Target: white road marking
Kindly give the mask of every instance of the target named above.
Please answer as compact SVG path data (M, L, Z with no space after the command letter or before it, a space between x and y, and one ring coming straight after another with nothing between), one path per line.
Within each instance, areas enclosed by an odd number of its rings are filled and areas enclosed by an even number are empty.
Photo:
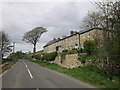
M33 78L33 76L30 71L28 67L25 63L23 60L23 62L24 64L27 69L28 72L31 78Z
M26 66L25 64L26 68L28 68L27 64Z
M33 77L29 69L27 69L29 74L32 79Z
M29 67L26 65L24 61L23 62L26 67L27 68Z

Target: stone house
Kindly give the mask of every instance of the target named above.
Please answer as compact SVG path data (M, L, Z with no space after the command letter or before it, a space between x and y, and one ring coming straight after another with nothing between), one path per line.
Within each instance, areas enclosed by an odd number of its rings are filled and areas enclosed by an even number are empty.
M71 31L69 36L63 36L63 38L59 38L55 39L55 38L47 43L43 48L43 51L46 53L55 52L53 51L62 52L64 50L72 50L74 48L79 48L77 47L84 48L83 45L84 41L87 40L94 40L95 38L96 36L97 38L97 33L101 31L99 28L94 28L87 30L83 30L79 32L75 31Z

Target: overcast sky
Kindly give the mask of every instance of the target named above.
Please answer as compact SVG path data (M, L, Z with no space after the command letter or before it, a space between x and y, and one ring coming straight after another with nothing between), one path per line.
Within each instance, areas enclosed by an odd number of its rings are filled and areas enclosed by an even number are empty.
M26 32L38 26L42 26L46 28L47 28L48 32L44 33L41 37L39 43L37 43L37 51L42 50L44 45L49 41L53 39L54 38L61 37L65 35L69 35L69 32L72 30L80 31L80 26L83 19L86 15L87 15L88 11L94 11L96 8L92 3L86 0L83 2L71 2L68 0L66 1L68 2L6 2L2 3L2 30L4 30L9 36L11 40L11 42L15 42L16 43L15 47L15 51L21 50L25 52L30 51L32 51L32 45L24 42L22 41L22 37L24 34Z

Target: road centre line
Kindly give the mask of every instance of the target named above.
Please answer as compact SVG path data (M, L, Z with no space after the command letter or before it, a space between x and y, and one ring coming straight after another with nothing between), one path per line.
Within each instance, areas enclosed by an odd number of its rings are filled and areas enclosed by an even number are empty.
M27 69L28 72L31 78L33 78L33 76L30 71L28 67L25 63L23 60L23 62L24 64Z
M26 68L28 68L27 64L26 66L25 64Z
M24 61L23 62L26 67L27 68L29 67L26 65Z
M33 77L29 69L27 69L28 72L31 78L33 78Z

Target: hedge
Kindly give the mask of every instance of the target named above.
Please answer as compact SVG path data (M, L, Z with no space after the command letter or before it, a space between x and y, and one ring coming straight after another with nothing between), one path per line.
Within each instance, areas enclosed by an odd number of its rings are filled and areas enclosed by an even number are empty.
M57 52L53 52L49 53L41 53L33 54L33 56L32 57L39 60L44 60L51 61L55 60L55 59L58 54Z

